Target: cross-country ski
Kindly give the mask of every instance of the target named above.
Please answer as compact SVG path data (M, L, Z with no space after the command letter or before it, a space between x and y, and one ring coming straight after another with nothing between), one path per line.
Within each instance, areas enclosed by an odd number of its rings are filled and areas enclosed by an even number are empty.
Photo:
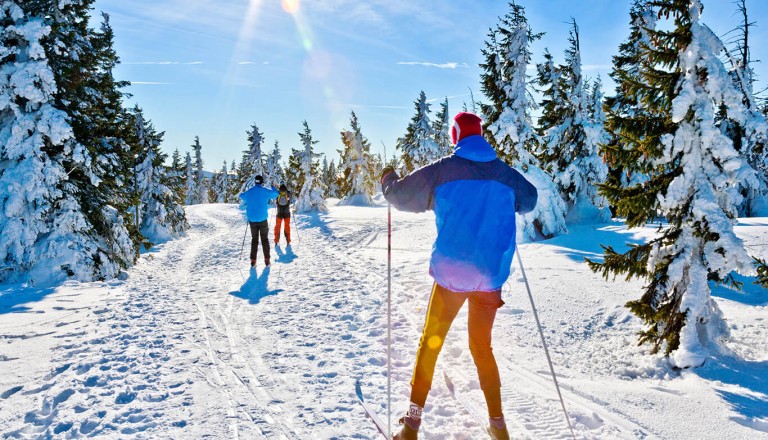
M475 421L479 426L482 429L486 432L491 439L495 439L492 433L489 432L489 427L487 423L474 406L467 402L463 395L457 391L453 382L448 373L444 371L443 374L444 381L447 388L452 397L456 399L466 411Z
M768 439L768 87L768 47L763 42L768 6L756 0L497 1L205 0L0 0L0 439L420 440L521 439L539 440Z
M376 428L379 433L386 439L390 439L388 432L389 429L386 423L382 422L379 417L374 411L366 402L363 395L360 381L358 380L355 385L355 392L359 402L364 411L366 416L369 418Z

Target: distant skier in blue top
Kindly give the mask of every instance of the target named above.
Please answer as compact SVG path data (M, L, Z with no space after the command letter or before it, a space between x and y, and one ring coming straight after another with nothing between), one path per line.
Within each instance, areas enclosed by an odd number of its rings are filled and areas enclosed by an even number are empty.
M246 215L249 222L252 237L251 246L250 259L251 267L255 267L258 250L258 243L260 237L263 250L265 262L265 266L270 267L270 248L268 236L268 212L269 202L277 197L279 193L276 188L265 188L263 185L263 176L257 175L254 180L255 186L246 191L239 196L246 205Z
M452 322L465 301L469 302L468 325L469 345L488 407L489 419L488 432L496 439L509 439L502 411L499 373L491 345L492 329L497 309L502 306L501 289L508 277L515 248L515 213L523 214L532 211L537 201L537 189L518 172L497 158L494 148L482 137L481 119L472 113L462 112L454 117L451 136L455 148L453 154L417 170L401 179L390 166L382 172L382 190L386 199L398 209L412 212L435 211L437 235L433 248L429 270L434 282L411 382L412 388L408 413L399 421L403 426L393 439L402 440L417 439L422 413L432 382L436 361Z

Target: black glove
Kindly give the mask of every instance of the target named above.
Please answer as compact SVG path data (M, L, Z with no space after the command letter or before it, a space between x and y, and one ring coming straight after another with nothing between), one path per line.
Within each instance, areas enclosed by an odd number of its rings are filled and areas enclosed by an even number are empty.
M395 169L389 165L382 170L381 179L379 180L383 181L384 177L388 175L390 173L395 172Z

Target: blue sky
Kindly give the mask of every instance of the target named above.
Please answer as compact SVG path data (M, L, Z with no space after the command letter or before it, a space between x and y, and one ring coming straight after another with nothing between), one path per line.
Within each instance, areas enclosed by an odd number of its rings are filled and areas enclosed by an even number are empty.
M116 48L122 61L115 76L132 82L130 105L139 104L158 129L165 132L164 151L189 151L195 135L200 137L206 169L219 170L223 161L240 160L242 150L247 148L246 130L255 122L264 134L270 151L276 139L285 158L298 146L302 120L307 120L318 143L315 150L334 160L341 145L339 132L349 126L350 111L354 110L374 152L393 154L396 139L404 133L421 89L434 102L433 111L447 95L452 115L470 100L470 90L481 99L478 63L483 62L481 50L488 31L508 9L506 0L443 1L439 0L228 0L96 0L94 16L100 11L109 12L116 37ZM533 48L535 62L541 61L545 46L562 63L571 17L579 24L584 73L589 77L602 76L607 94L613 93L609 76L611 57L627 35L630 0L517 0L524 7L534 31L547 33ZM732 0L704 0L703 21L721 36L740 21ZM768 41L768 1L747 0L751 20L758 22L751 39L754 59L768 60L768 48L760 42ZM764 62L754 65L760 75L756 89L765 88L768 72Z

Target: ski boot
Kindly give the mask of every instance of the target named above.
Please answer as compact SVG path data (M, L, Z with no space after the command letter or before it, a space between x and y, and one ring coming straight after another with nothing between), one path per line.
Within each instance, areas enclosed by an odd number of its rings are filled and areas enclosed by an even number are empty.
M404 417L400 418L399 423L402 427L399 432L392 436L393 440L418 440L418 431L421 423L421 419L423 408L411 402L407 413Z
M265 267L269 267L271 265L270 260L270 258L269 257L265 257Z
M255 267L256 263L256 259L252 259L251 258L250 263L251 268Z
M408 425L405 420L405 416L398 421L402 426L401 430L397 433L393 434L392 440L418 440L418 426L416 430L415 430Z
M490 436L496 440L510 440L509 433L506 426L505 421L503 417L489 419L489 424L486 428L486 430Z

